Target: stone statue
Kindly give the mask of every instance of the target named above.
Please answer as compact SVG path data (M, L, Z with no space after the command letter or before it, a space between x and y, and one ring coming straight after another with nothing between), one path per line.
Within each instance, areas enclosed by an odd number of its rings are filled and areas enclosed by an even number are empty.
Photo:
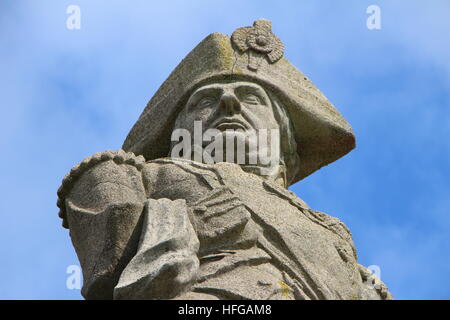
M86 299L392 299L387 287L367 269L357 263L356 251L348 228L338 219L313 209L286 188L354 149L355 139L351 127L317 88L299 71L283 57L284 45L272 32L270 20L256 20L253 27L238 28L231 37L218 33L210 34L188 54L157 91L128 135L121 150L96 153L73 168L65 178L58 192L58 205L63 226L70 229L70 235L82 267L84 282L82 293ZM251 139L253 133L265 131L267 139ZM196 135L204 138L199 144L194 142ZM227 141L241 142L239 148ZM213 148L207 143L217 141ZM257 148L250 148L255 140Z

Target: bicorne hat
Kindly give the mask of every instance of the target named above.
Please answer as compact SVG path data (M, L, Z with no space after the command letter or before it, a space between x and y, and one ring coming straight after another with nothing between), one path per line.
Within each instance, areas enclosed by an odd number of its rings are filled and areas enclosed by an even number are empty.
M128 135L122 147L125 151L133 152L137 155L143 155L147 161L169 156L170 138L176 116L194 90L207 82L229 80L243 80L255 82L276 95L286 108L294 129L300 161L296 176L291 179L290 184L297 182L324 166L342 157L355 147L355 137L351 127L330 102L307 77L283 57L284 47L279 38L272 33L270 21L262 19L255 21L253 27L240 27L230 36L219 33L210 34L189 53L173 71L151 99Z

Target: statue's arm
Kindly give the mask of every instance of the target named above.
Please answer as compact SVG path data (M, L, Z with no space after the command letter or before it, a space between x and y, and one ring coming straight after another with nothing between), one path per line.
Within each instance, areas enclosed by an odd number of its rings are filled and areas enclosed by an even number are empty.
M188 216L188 208L184 199L172 200L164 198L158 200L148 199L145 204L142 232L137 253L129 263L123 272L117 285L114 290L114 299L166 299L173 298L187 289L196 277L199 267L199 260L197 255L199 247L199 241Z
M120 150L98 153L84 160L72 169L64 179L61 187L58 191L58 205L60 209L60 215L63 220L63 226L70 229L70 235L82 267L84 280L82 292L83 296L88 299L108 299L113 297L113 290L123 270L136 252L141 231L143 209L146 197L145 189L142 181L141 170L145 163L144 158Z
M70 230L71 237L82 267L84 280L82 294L86 299L161 299L174 297L185 289L195 278L199 264L197 255L199 246L198 238L189 219L187 206L185 200L147 199L151 190L157 188L158 165L145 162L144 158L120 150L98 153L84 160L67 174L58 193L58 204L63 225ZM147 174L142 174L145 165Z

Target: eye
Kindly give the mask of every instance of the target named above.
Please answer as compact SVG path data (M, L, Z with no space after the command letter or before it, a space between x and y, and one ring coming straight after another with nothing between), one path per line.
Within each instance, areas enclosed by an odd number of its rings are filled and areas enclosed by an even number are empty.
M244 97L243 95L242 100L244 103L256 105L261 103L261 102L260 98L253 94L244 94Z
M216 101L216 99L212 97L204 97L199 101L197 105L200 107L209 107L213 105Z

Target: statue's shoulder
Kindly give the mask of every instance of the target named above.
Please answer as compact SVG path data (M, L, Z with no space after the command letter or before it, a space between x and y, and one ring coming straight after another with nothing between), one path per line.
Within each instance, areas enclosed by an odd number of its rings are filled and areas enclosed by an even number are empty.
M63 179L60 187L57 192L58 198L57 205L60 209L59 215L63 220L63 226L67 228L68 224L66 214L66 201L69 201L79 207L102 210L108 203L125 202L131 199L138 201L143 198L144 192L141 177L141 171L144 167L145 161L144 157L120 150L115 151L108 150L103 152L99 152L85 159L76 165L67 173Z
M345 224L345 223L338 218L323 212L311 209L307 209L305 213L309 219L319 224L325 228L332 232L347 243L350 247L352 252L346 252L345 248L339 246L337 249L340 255L344 255L351 254L357 260L356 248L353 241L352 235L349 229Z
M188 194L190 190L202 190L206 187L211 186L211 180L216 180L212 167L193 161L181 159L167 158L160 158L146 162L142 170L142 176L144 184L148 192L147 196L151 198L154 197L173 195L179 195L180 190Z
M145 180L152 183L163 183L167 180L166 182L172 182L176 181L183 180L196 174L202 174L202 165L193 161L181 159L167 158L160 158L148 161L147 161L143 167L142 173Z
M344 239L348 241L352 241L352 236L350 231L348 227L339 219L323 212L315 210L308 206L306 202L303 200L295 193L278 185L271 181L264 181L263 184L265 189L270 193L278 195L278 197L282 198L288 201L295 207L298 209L310 220L332 231L337 234Z
M270 192L275 193L280 197L285 199L298 209L304 216L314 223L328 230L349 244L352 249L353 253L356 259L356 250L353 242L352 235L348 227L338 218L323 212L313 209L307 205L305 201L301 199L298 195L291 191L268 181L264 181L264 187Z
M330 215L326 213L309 208L306 211L310 218L311 219L326 227L326 228L331 230L347 241L352 241L352 235L349 229L345 224L345 223L338 218Z

